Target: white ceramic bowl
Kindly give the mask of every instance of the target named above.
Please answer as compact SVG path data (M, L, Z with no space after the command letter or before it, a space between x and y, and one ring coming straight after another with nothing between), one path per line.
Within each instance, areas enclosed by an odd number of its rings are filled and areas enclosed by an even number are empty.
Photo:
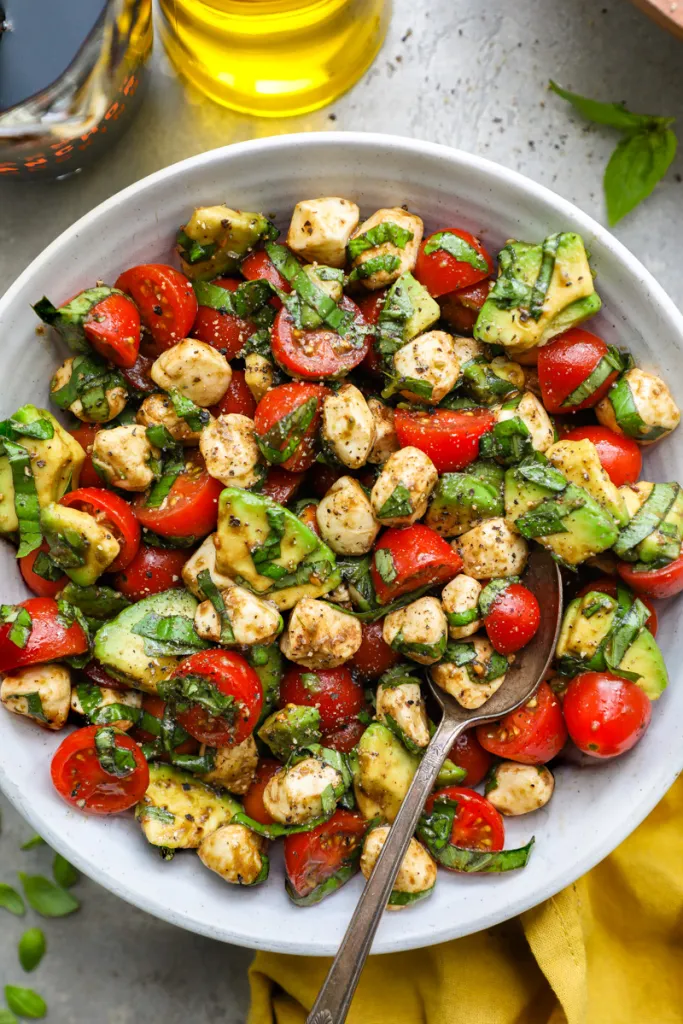
M332 133L284 136L240 144L193 157L147 178L109 199L66 231L23 273L0 302L0 335L2 339L1 416L7 416L25 401L48 405L48 382L57 360L51 340L35 333L36 319L29 305L45 294L59 301L100 279L112 282L122 268L144 261L170 261L175 231L194 206L224 201L237 208L273 211L283 226L296 200L324 194L354 198L367 216L378 207L407 204L424 218L428 229L454 224L473 230L494 249L509 237L537 239L562 228L581 232L591 255L605 309L592 324L607 341L631 348L639 363L659 368L683 406L683 317L641 264L601 226L547 189L490 162L445 147L383 135ZM89 876L130 902L170 922L217 939L261 949L319 955L335 953L361 888L360 878L317 907L302 910L290 903L284 891L280 852L275 853L269 883L252 891L226 885L188 853L166 865L144 841L132 817L92 819L69 809L54 793L49 778L49 758L62 736L46 734L14 715L0 714L0 785L14 804L48 842ZM551 896L596 864L635 828L660 799L683 766L683 676L677 633L678 606L675 602L663 609L659 637L671 674L671 686L656 706L650 730L630 755L590 769L563 767L558 773L556 793L548 808L507 825L507 843L515 847L534 833L538 842L527 869L504 876L455 876L441 871L434 897L399 915L385 916L373 952L409 949L464 935L503 921ZM651 480L683 479L683 449L678 435L648 451L645 475ZM27 597L9 547L1 546L2 600L15 601Z

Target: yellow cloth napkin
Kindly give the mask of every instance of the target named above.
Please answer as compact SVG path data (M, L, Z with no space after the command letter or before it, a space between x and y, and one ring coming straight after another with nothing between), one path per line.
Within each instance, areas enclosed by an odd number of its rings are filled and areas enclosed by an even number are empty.
M349 1024L683 1024L683 781L682 777L647 819L612 855L572 886L517 919L472 936L420 950L369 958L348 1018ZM258 953L250 970L252 1001L249 1024L303 1024L329 966L330 959Z

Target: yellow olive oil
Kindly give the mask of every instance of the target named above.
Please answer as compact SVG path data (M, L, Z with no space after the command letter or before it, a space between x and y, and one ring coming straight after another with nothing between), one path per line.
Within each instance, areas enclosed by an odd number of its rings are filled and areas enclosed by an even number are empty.
M391 0L160 0L162 40L174 65L187 80L213 100L238 111L268 117L278 117L308 112L329 103L352 86L370 66L382 43L390 18Z

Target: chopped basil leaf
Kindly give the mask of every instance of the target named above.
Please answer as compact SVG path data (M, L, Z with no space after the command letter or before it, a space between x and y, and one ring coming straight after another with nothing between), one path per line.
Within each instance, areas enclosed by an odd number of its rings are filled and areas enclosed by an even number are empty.
M269 839L276 839L284 836L308 832L327 821L332 814L319 816L302 825L284 825L277 823L262 824L241 811L232 817L232 824L242 824L257 834Z
M433 394L433 386L430 382L410 377L396 376L389 374L387 376L387 386L381 391L381 398L388 399L398 392L405 390L418 397L424 399L430 399Z
M328 785L323 791L321 795L321 802L323 813L326 815L330 815L335 812L337 801L332 785Z
M169 494L177 478L185 469L185 454L182 444L174 442L171 437L171 444L163 447L163 460L158 474L158 478L152 487L146 499L145 506L150 507L157 507L161 506ZM147 428L148 439L151 431L156 432L156 427Z
M424 247L425 256L437 251L445 251L460 262L465 262L477 270L488 273L488 264L486 260L472 245L456 234L446 231L441 231L433 235L426 243Z
M187 263L191 265L201 262L208 261L214 254L217 248L216 243L201 244L188 236L184 230L180 229L177 234L176 239L180 256Z
M317 397L311 397L279 420L263 435L255 434L255 439L261 453L266 460L273 464L281 464L291 458L298 449L318 410L318 401Z
M536 452L527 458L515 468L515 473L529 482L537 484L555 492L564 491L567 487L567 481L563 474L552 466L547 458L540 453Z
M442 658L446 650L447 642L447 636L445 632L438 641L432 644L406 641L401 629L391 642L390 646L394 649L407 656L420 656L432 658L438 660Z
M33 990L16 986L6 985L4 991L7 1004L10 1010L22 1018L41 1019L47 1014L47 1005L44 999Z
M314 694L320 692L321 688L319 676L314 673L303 673L300 677L300 681L307 691Z
M168 393L175 412L178 417L184 420L191 431L196 432L200 432L209 421L210 417L208 410L199 407L190 399L185 396L176 388L171 388Z
M521 418L516 417L496 423L480 440L479 453L481 458L492 459L506 466L515 465L530 455L533 451L533 443L529 429Z
M68 582L60 593L60 599L81 610L83 614L89 618L100 619L108 619L113 617L130 606L131 602L120 593L112 588L104 585L93 585L82 587L72 582Z
M351 239L347 246L349 260L353 261L363 252L381 245L389 243L400 249L404 249L407 243L414 238L413 232L408 229L404 228L392 221L384 221L371 228L366 232Z
M22 967L26 972L31 972L39 965L46 951L46 942L44 934L41 929L35 927L27 930L22 936L19 942L18 951L19 960Z
M185 656L210 647L209 642L202 639L195 630L193 620L187 616L181 615L160 616L157 612L148 613L132 627L132 632L144 638L144 650L146 655L153 657L170 655Z
M39 551L31 567L33 573L50 582L55 582L61 579L63 575L63 571L45 551Z
M73 895L42 876L29 876L23 873L18 873L23 887L27 902L38 913L46 917L61 917L72 913L78 909L80 904Z
M165 549L187 549L196 545L199 539L194 536L166 538L157 534L147 528L142 527L142 543L149 546Z
M183 710L192 705L198 705L212 717L221 717L232 725L239 710L239 707L233 695L222 693L215 684L207 678L197 675L187 675L172 678L158 683L158 689L159 695L170 704L175 705L178 710Z
M418 670L416 666L403 663L394 666L382 674L378 682L378 687L388 688L392 688L400 686L404 684L420 684L420 678L417 674Z
M1 443L10 466L14 491L14 505L19 527L19 544L16 558L20 558L30 553L40 546L43 538L40 523L40 507L31 465L30 453L25 447L5 437Z
M377 514L377 518L384 519L411 516L414 511L412 504L410 491L402 484L398 484L392 493L384 503Z
M136 811L136 816L139 820L142 819L156 820L163 824L173 824L175 821L175 815L167 809L149 804L142 804Z
M32 629L32 619L30 613L26 608L16 605L4 604L0 606L0 623L5 624L11 624L11 628L8 634L8 639L16 646L22 649L26 648Z
M235 637L222 594L212 579L208 569L204 569L197 575L197 583L204 598L210 601L219 617L220 625L220 643L230 645L235 643Z
M374 560L376 569L384 583L389 584L393 582L397 577L397 573L391 553L387 548L381 548L375 551Z
M514 576L492 579L482 590L479 596L478 603L479 616L484 619L489 615L496 600L509 586L520 582L519 576Z
M110 775L120 778L128 777L136 768L136 762L132 751L124 747L119 747L116 742L117 732L111 727L101 727L96 732L94 741L99 763L103 771Z
M25 904L20 894L11 886L5 883L0 883L0 908L1 908L16 916L23 916L25 913Z
M382 254L371 258L357 265L347 277L346 283L366 279L377 273L382 273L392 274L400 267L401 261L397 255L389 254Z

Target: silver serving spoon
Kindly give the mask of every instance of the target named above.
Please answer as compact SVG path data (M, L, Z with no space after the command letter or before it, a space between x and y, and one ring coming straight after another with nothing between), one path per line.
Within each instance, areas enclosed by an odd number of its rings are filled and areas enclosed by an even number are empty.
M539 546L534 546L523 582L535 595L541 608L541 624L534 638L517 656L499 690L478 710L466 710L429 680L431 688L443 712L443 717L423 757L356 908L334 961L307 1020L307 1024L343 1024L400 866L428 796L450 748L459 735L467 729L494 721L525 704L543 680L555 651L562 613L562 590L559 570L549 553Z

